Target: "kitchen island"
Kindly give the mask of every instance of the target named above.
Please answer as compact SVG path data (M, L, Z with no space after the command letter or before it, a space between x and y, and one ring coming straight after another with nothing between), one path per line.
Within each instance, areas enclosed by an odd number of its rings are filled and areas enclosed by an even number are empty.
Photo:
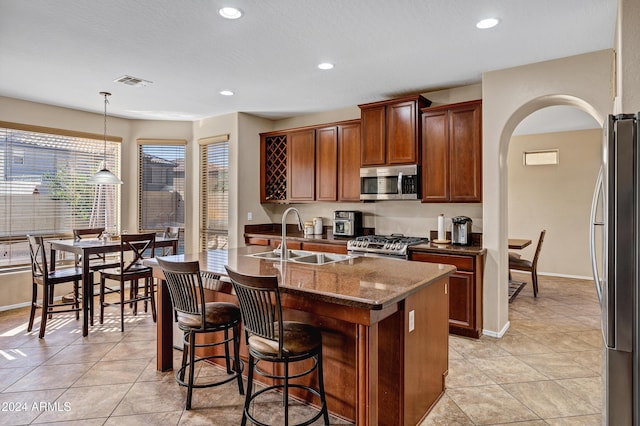
M329 412L360 425L393 424L417 425L444 392L448 363L448 278L456 269L449 265L360 257L323 265L310 265L255 258L251 254L269 251L266 247L250 246L238 249L213 251L190 255L168 256L170 260L200 260L201 270L224 275L224 265L228 265L242 273L252 275L275 275L279 277L285 319L310 323L322 329L325 382ZM158 347L158 369L172 368L171 339L173 316L166 286L162 285L159 292ZM229 286L223 286L207 292L207 300L235 301ZM246 362L247 350L242 342L241 356ZM161 277L161 271L155 267L156 276Z

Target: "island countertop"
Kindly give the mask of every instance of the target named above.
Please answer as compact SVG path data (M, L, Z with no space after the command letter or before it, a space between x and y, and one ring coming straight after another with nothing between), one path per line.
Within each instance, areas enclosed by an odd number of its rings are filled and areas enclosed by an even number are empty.
M257 258L250 255L272 250L268 247L256 246L249 246L240 248L227 250L216 250L193 254L167 256L167 260L183 260L188 261L199 260L201 270L226 276L224 266L228 265L239 272L250 275L277 275L282 292L301 295L316 300L371 310L380 310L401 300L424 287L455 272L456 268L452 265L401 261L393 259L362 257L352 257L344 261L320 265L302 264ZM148 263L155 263L151 258Z

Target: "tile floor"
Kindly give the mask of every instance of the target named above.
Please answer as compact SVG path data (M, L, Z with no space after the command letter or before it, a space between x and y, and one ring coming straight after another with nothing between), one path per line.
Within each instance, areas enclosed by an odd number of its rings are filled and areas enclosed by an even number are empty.
M115 308L103 326L92 327L88 338L81 338L79 323L71 316L50 320L44 340L38 339L37 328L27 334L28 308L0 312L0 425L32 424L132 425L139 424L186 425L195 424L224 425L239 424L243 400L233 382L220 388L195 391L192 411L183 410L186 390L175 383L173 373L160 373L155 370L155 325L148 314L128 317L124 333L120 333L118 313ZM541 277L539 298L533 299L529 283L510 306L511 328L502 339L483 337L477 340L451 336L449 372L446 392L422 425L477 425L500 424L535 425L600 425L601 351L599 310L592 281ZM259 408L266 422L283 423L277 416L281 411L280 400L275 396ZM205 367L199 371L200 377L218 373L216 368ZM297 407L297 415L308 414L307 408ZM332 424L346 424L341 420L332 418ZM175 364L179 363L180 353L176 351Z

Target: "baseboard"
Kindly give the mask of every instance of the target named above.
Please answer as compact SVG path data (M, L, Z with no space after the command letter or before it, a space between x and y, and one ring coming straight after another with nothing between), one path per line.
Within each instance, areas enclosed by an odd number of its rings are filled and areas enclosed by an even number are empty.
M31 306L31 301L26 301L28 302L25 302L9 305L0 306L0 312ZM62 298L62 296L55 296L53 301L60 301ZM99 291L98 293L94 288L94 297L99 295ZM125 284L125 289L129 288L130 284ZM114 289L119 289L119 286L115 286Z
M483 329L483 335L496 338L502 338L507 331L510 327L510 323L508 320L507 322L502 329L498 332L497 333L493 331L489 330Z
M588 280L593 281L593 276L584 276L565 274L552 273L544 272L538 272L538 275L543 276L548 276L566 278L585 280Z

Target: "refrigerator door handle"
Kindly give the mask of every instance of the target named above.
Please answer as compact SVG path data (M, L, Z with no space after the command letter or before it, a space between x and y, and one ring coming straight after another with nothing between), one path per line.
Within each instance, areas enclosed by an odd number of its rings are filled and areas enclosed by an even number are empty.
M591 260L594 282L598 299L600 305L602 305L602 282L598 268L596 248L596 228L605 225L604 221L598 221L597 216L597 207L603 191L603 168L601 167L599 171L595 187L592 203L590 217L591 224L590 229L590 252Z

